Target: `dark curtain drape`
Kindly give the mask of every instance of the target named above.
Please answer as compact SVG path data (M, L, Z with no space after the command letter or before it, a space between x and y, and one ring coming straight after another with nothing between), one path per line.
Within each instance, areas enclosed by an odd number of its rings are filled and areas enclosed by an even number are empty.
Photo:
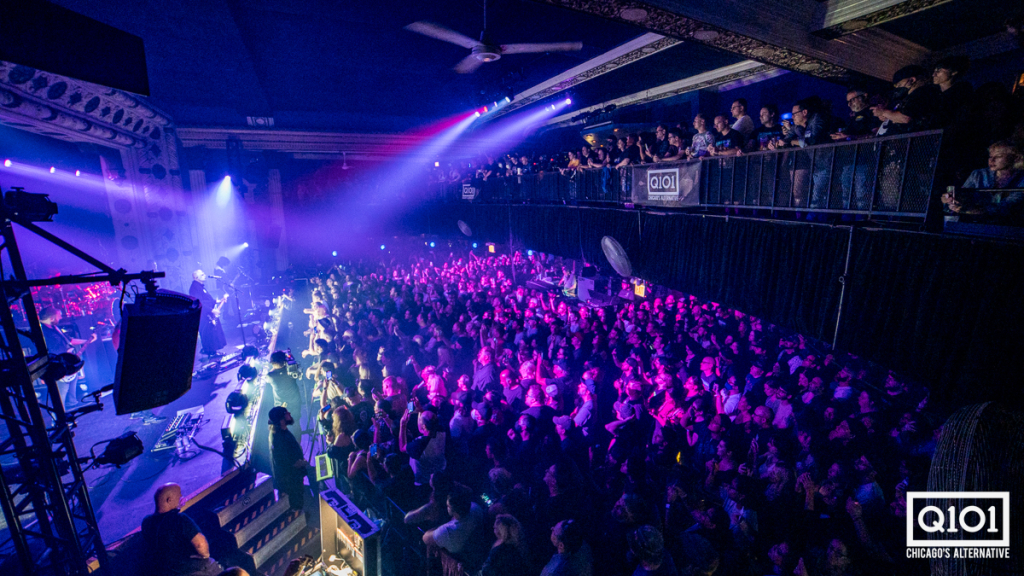
M959 404L995 399L1019 401L1024 375L1024 247L983 240L879 230L857 230L854 239L847 294L837 347L863 355L892 369L912 374L924 381L934 383L933 397Z
M848 239L848 229L767 221L705 217L698 215L646 213L644 217L641 237L643 249L633 257L640 276L714 302L719 302L812 337L831 342L838 308L840 285Z

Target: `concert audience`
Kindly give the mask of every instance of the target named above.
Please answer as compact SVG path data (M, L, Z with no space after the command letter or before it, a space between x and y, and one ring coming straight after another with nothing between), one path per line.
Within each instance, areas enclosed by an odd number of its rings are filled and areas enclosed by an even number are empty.
M858 87L851 87L845 98L851 113L845 118L817 96L806 96L792 105L792 118L780 121L778 106L767 102L759 108L760 126L755 128L744 97L732 101L729 114L709 116L699 111L692 120L693 132L683 127L690 122L678 122L678 144L674 144L670 123L659 123L649 131L628 134L624 139L611 134L591 146L561 154L510 154L495 162L491 156L479 158L476 168L453 170L453 182L490 180L494 175L508 177L559 171L568 176L581 169L616 167L694 159L710 155L733 155L791 147L801 147L944 128L943 152L937 177L939 186L962 182L971 171L983 165L987 146L1008 139L1018 146L1024 143L1024 111L1005 86L989 82L975 90L964 77L971 64L967 58L953 56L940 59L931 70L915 65L902 68L894 74L892 94L874 96ZM844 199L856 190L856 207L865 209L866 169L840 165Z
M901 546L900 497L908 490L921 490L941 421L928 407L927 392L858 358L843 356L740 311L660 289L651 297L596 307L523 286L523 278L563 276L570 263L519 254L353 265L313 279L313 297L344 314L337 343L337 386L318 389L353 391L327 403L340 406L332 412L331 458L357 460L351 487L343 480L335 484L358 500L367 491L381 491L406 510L405 524L424 528L423 543L444 549L469 572L532 574L848 574L852 566L865 573L914 574L927 571L927 563L906 562ZM366 398L378 398L364 432L353 415ZM406 365L389 367L386 390L377 358L408 358ZM360 361L374 377L355 384Z

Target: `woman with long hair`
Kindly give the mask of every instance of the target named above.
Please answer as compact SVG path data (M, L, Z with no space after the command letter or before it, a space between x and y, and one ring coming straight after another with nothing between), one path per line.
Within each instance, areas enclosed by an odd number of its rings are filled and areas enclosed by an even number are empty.
M516 576L527 572L527 557L524 534L522 526L516 518L508 514L500 514L495 517L494 527L495 541L481 570L483 576Z

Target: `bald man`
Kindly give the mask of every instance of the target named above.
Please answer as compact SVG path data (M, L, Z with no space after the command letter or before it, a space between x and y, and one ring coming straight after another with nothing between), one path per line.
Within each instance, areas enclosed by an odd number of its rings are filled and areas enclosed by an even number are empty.
M226 345L226 341L219 317L218 305L226 300L227 295L219 302L207 291L205 284L207 277L203 270L199 269L193 272L193 281L189 290L189 295L199 300L202 306L202 315L199 332L203 354L213 357L222 355L218 351Z
M143 519L141 533L145 543L146 553L145 557L152 574L159 576L182 576L208 570L211 563L208 541L191 518L180 513L181 487L173 482L159 487L154 495L155 513Z

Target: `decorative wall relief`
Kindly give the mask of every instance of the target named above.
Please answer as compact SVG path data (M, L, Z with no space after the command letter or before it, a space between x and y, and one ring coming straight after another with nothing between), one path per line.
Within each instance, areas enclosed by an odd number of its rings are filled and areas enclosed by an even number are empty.
M131 271L156 268L168 275L159 286L186 293L193 269L195 214L192 198L182 188L174 127L171 118L139 97L117 90L7 62L0 61L0 124L68 141L99 144L120 151L120 158L102 158L110 212L114 225L119 266Z

